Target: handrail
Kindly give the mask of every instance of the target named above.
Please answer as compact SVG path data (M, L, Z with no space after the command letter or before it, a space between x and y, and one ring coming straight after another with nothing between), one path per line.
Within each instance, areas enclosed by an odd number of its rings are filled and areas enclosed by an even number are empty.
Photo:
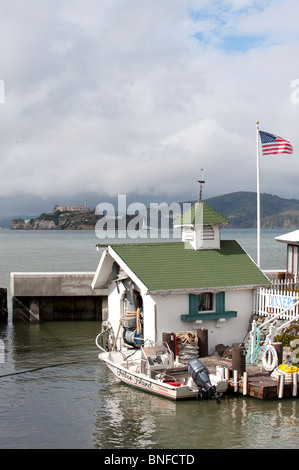
M268 335L266 337L264 342L265 346L267 344L271 344L273 341L274 335L279 331L286 327L289 323L291 323L296 320L299 319L299 314L289 320L274 330L274 326L272 325L270 326Z
M98 348L104 352L106 352L106 351L103 347L98 344L98 340L100 337L101 336L108 331L106 330L104 330L98 334L95 340L95 342Z
M273 316L272 316L266 321L261 325L260 329L263 329L265 325L266 325L271 322L277 317L282 315L289 310L290 310L294 307L299 304L299 300L293 304L281 311L277 313ZM294 320L295 319L291 319L290 322Z
M290 310L299 304L299 300L294 303L282 311L277 313L273 316L267 320L259 327L256 325L256 321L254 319L252 323L252 328L249 334L250 336L249 345L246 360L247 364L254 364L257 360L258 354L260 350L260 344L261 344L259 332L261 330L267 325L276 320L280 316L286 312L286 311ZM270 325L269 332L265 338L262 342L265 346L272 343L276 333L286 327L290 323L291 323L299 318L299 314L287 321L280 326L274 329L274 325Z

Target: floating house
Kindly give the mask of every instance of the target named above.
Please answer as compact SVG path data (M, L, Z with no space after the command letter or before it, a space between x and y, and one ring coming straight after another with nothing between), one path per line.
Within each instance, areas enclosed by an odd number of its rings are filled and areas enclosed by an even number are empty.
M208 340L209 354L213 352L217 344L231 345L241 342L249 329L254 306L254 297L258 286L269 286L270 282L236 240L221 240L220 227L229 222L205 203L199 201L177 220L174 225L181 227L181 241L150 243L112 244L107 246L99 245L102 255L92 283L94 291L108 287L108 319L117 337L130 344L137 335L141 335L146 340L161 341L163 332L197 331L202 328L208 331ZM137 311L139 315L137 325L132 317Z

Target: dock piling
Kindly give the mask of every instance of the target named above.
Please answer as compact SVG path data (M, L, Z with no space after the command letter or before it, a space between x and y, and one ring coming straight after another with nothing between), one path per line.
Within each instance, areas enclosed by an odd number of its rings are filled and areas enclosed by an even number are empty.
M198 344L199 348L200 357L207 357L208 355L208 330L203 328L199 329L197 329Z
M8 318L7 301L7 289L5 288L0 288L0 322L7 322Z
M238 370L233 370L233 378L234 388L234 392L238 392Z
M248 373L246 372L244 372L243 377L243 395L247 395L248 387Z
M245 348L243 347L233 347L232 350L232 370L235 371L235 369L238 373L238 376L240 379L245 371Z
M293 372L292 375L292 395L295 397L297 397L298 387L298 372Z
M278 398L283 398L284 393L284 389L285 379L284 375L279 375L278 378L277 384L278 394Z
M276 351L278 360L278 365L283 363L283 343L281 342L273 342L272 345Z

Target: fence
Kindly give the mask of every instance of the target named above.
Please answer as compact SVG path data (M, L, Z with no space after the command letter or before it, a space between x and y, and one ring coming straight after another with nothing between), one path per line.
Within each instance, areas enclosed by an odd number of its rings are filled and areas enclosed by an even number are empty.
M292 278L288 279L273 279L271 280L272 288L274 288L280 290L285 290L290 291L288 290L294 291L298 290L299 292L299 279L296 275Z
M288 282L284 281L274 281L271 288L260 288L257 290L256 297L255 313L260 316L271 317L275 316L279 319L289 321L299 315L299 290L296 282L292 281Z

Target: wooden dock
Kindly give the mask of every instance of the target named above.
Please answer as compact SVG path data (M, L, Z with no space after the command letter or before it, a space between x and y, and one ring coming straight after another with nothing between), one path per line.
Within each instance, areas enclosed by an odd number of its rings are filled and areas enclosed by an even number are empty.
M293 385L289 383L280 384L280 381L274 380L270 375L270 373L264 370L261 365L246 365L247 381L247 393L244 393L244 377L239 378L235 383L232 367L232 361L233 360L214 356L208 356L206 357L199 357L200 361L206 366L211 373L215 373L217 365L218 366L229 369L230 375L228 394L245 395L260 399L274 399L291 397L298 397L299 393L299 387L298 385L296 395L294 396Z

